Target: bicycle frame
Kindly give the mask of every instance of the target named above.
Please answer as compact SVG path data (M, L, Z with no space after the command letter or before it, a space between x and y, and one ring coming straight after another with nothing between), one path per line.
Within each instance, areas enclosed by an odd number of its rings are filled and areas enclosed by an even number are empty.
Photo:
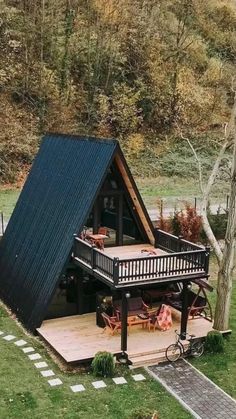
M181 337L180 337L181 335L177 333L177 330L176 332L176 344L178 344L181 350L181 355L184 356L182 355L187 355L191 354L191 350L193 338L191 335L189 338L188 340L187 338L188 346L186 350L182 342L181 341ZM186 334L186 338L187 336L189 334Z

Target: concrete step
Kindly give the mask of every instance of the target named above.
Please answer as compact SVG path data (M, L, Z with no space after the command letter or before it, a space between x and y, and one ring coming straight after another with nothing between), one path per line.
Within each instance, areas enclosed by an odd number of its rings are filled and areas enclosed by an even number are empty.
M159 354L165 352L166 348L159 348L161 349L149 350L151 351L140 352L129 354L129 357L133 359L139 357L145 356L148 355Z
M161 363L167 361L166 358L165 353L163 350L162 352L150 354L148 355L143 355L138 357L138 356L134 358L131 357L129 358L132 363L132 364L130 367L130 369L132 369L144 366L149 366Z

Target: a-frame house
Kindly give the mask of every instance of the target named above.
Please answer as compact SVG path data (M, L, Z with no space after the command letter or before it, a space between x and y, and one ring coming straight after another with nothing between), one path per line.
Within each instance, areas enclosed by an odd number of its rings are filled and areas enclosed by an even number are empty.
M48 134L43 139L37 156L0 244L0 296L16 315L26 328L33 332L38 328L41 335L49 341L46 334L40 332L40 327L45 319L70 318L96 312L104 295L121 301L121 343L120 350L123 354L127 349L128 298L142 294L146 291L154 292L169 286L180 287L182 298L181 334L185 334L189 312L188 289L191 282L200 285L201 289L207 289L204 279L208 277L209 250L154 228L152 224L119 145L118 141L53 134ZM78 355L70 361L87 358Z

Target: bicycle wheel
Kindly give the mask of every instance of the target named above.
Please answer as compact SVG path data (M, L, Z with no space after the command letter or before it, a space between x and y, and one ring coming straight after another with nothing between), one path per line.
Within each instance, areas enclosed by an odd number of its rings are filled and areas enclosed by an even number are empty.
M182 353L181 348L178 344L171 344L171 345L167 347L165 354L168 361L173 362L177 361L180 357Z
M196 358L201 356L203 354L204 350L204 344L202 342L198 341L199 342L193 342L191 346L191 356L196 357Z

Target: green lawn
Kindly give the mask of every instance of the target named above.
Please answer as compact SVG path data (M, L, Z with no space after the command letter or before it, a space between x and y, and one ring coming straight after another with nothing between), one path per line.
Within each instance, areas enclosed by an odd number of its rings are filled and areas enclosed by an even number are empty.
M230 319L230 327L232 330L231 336L227 339L225 339L225 353L219 354L205 354L202 358L191 361L193 364L213 381L234 398L236 399L236 336L235 332L236 328L236 284L234 279L234 284L233 289L231 306ZM214 293L212 293L211 298L212 303L214 307L216 296L216 275L217 269L215 260L212 258L210 271L211 275L211 282L215 289Z
M198 182L193 178L182 178L174 176L168 177L161 176L157 178L136 178L137 184L144 201L147 208L157 208L158 204L158 200L163 199L165 207L166 206L174 209L179 202L184 202L186 201L194 204L194 199L195 197L199 198L200 194ZM3 211L5 217L9 218L12 213L20 192L20 189L0 189L0 212ZM221 204L226 202L226 197L229 191L228 186L225 181L219 181L214 189L213 187L211 202Z
M161 176L157 178L137 178L135 179L141 194L147 207L150 208L156 208L158 200L162 199L166 207L170 207L174 209L176 205L179 206L179 202L186 202L194 204L194 198L197 197L198 201L201 195L198 182L195 177L183 178L175 176L167 177ZM218 204L225 204L227 195L229 192L229 185L225 181L219 180L213 188L211 196L211 203Z
M20 189L0 189L0 212L3 212L5 218L8 219L12 213L20 193Z
M159 411L160 418L177 419L187 419L191 417L162 387L142 370L140 370L148 379L144 382L134 382L129 371L125 370L118 371L118 375L123 375L127 378L128 384L118 386L113 383L111 379L105 379L108 388L97 390L93 389L91 382L98 380L90 374L78 372L65 373L60 371L58 367L49 356L46 350L36 338L25 335L21 327L11 318L6 314L5 308L0 307L0 330L13 334L19 338L23 338L41 354L43 359L63 382L61 387L53 388L47 383L47 379L42 377L40 373L20 348L16 347L13 342L7 342L0 337L0 369L1 373L0 386L0 418L48 419L57 418L76 419L80 418L87 419L122 419L129 418L133 410L140 408L148 408ZM69 386L74 384L83 384L86 388L86 392L73 394Z

